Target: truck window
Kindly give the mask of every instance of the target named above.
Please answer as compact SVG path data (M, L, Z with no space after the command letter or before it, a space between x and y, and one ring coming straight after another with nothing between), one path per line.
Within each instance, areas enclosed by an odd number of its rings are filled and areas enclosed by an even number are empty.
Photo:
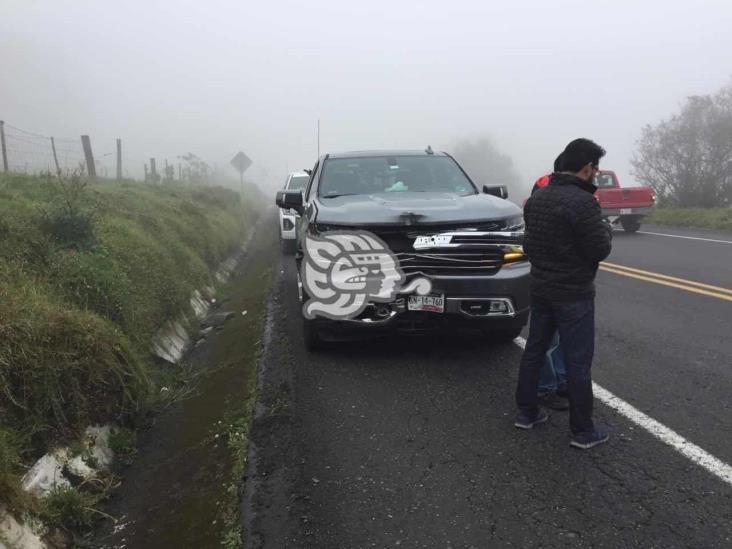
M615 185L614 177L610 174L597 174L595 178L595 185L599 188L613 188L617 185Z

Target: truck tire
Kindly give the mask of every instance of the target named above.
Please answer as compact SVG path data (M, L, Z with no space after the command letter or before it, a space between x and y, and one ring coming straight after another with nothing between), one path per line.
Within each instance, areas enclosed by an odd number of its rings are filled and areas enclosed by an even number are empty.
M634 233L638 231L641 226L640 219L633 217L621 217L620 222L625 232Z
M319 351L325 347L324 342L319 332L316 321L302 316L303 341L306 351L311 353ZM300 275L298 270L297 278L298 286L298 295L300 306L300 314L302 315L302 307L309 299L309 297L301 283Z
M310 353L318 352L324 348L324 342L321 337L315 321L303 317L303 340L306 351Z

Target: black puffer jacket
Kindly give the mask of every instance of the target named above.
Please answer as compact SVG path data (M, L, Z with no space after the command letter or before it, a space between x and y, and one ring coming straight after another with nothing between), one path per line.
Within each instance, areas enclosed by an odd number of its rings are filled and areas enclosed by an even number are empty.
M532 297L549 301L573 301L593 298L595 293L594 282L599 263L610 254L612 234L610 226L603 220L600 207L593 195L597 188L581 179L567 174L554 174L549 185L536 191L526 203L524 213L526 228L524 249L531 263L531 287Z

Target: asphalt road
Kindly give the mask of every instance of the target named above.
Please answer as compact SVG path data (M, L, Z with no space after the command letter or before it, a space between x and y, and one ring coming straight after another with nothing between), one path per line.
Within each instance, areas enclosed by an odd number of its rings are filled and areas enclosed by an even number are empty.
M267 351L262 361L261 405L255 422L244 517L250 547L354 548L359 547L559 547L732 548L732 487L626 418L598 401L595 418L611 427L611 442L586 453L570 448L566 412L553 412L548 423L526 433L513 427L515 381L521 350L516 344L492 345L473 337L398 338L338 346L322 354L310 355L303 349L292 259L284 258L271 300ZM675 287L602 270L597 281L597 347L593 378L603 387L724 462L732 462L732 301ZM732 244L646 234L618 233L610 263L716 286L732 287ZM732 236L643 227L646 231L731 241Z

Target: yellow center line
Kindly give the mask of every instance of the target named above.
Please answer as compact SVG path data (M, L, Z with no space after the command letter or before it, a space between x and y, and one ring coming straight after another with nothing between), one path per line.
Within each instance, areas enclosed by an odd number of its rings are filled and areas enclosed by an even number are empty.
M684 279L677 279L663 275L659 276L654 273L649 273L650 276L636 273L627 268L615 268L607 266L607 264L603 263L599 266L601 270L637 279L679 289L728 301L732 301L732 295L728 295L724 293L698 288L688 284L683 284L668 280L666 278L682 281ZM724 288L718 288L724 292L730 292ZM639 271L641 270L631 269L634 271ZM649 271L641 271L647 273Z
M602 262L601 265L607 267L626 271L637 274L665 280L681 284L710 290L714 292L732 295L732 289L706 284L686 279L679 278L648 271L607 262Z

